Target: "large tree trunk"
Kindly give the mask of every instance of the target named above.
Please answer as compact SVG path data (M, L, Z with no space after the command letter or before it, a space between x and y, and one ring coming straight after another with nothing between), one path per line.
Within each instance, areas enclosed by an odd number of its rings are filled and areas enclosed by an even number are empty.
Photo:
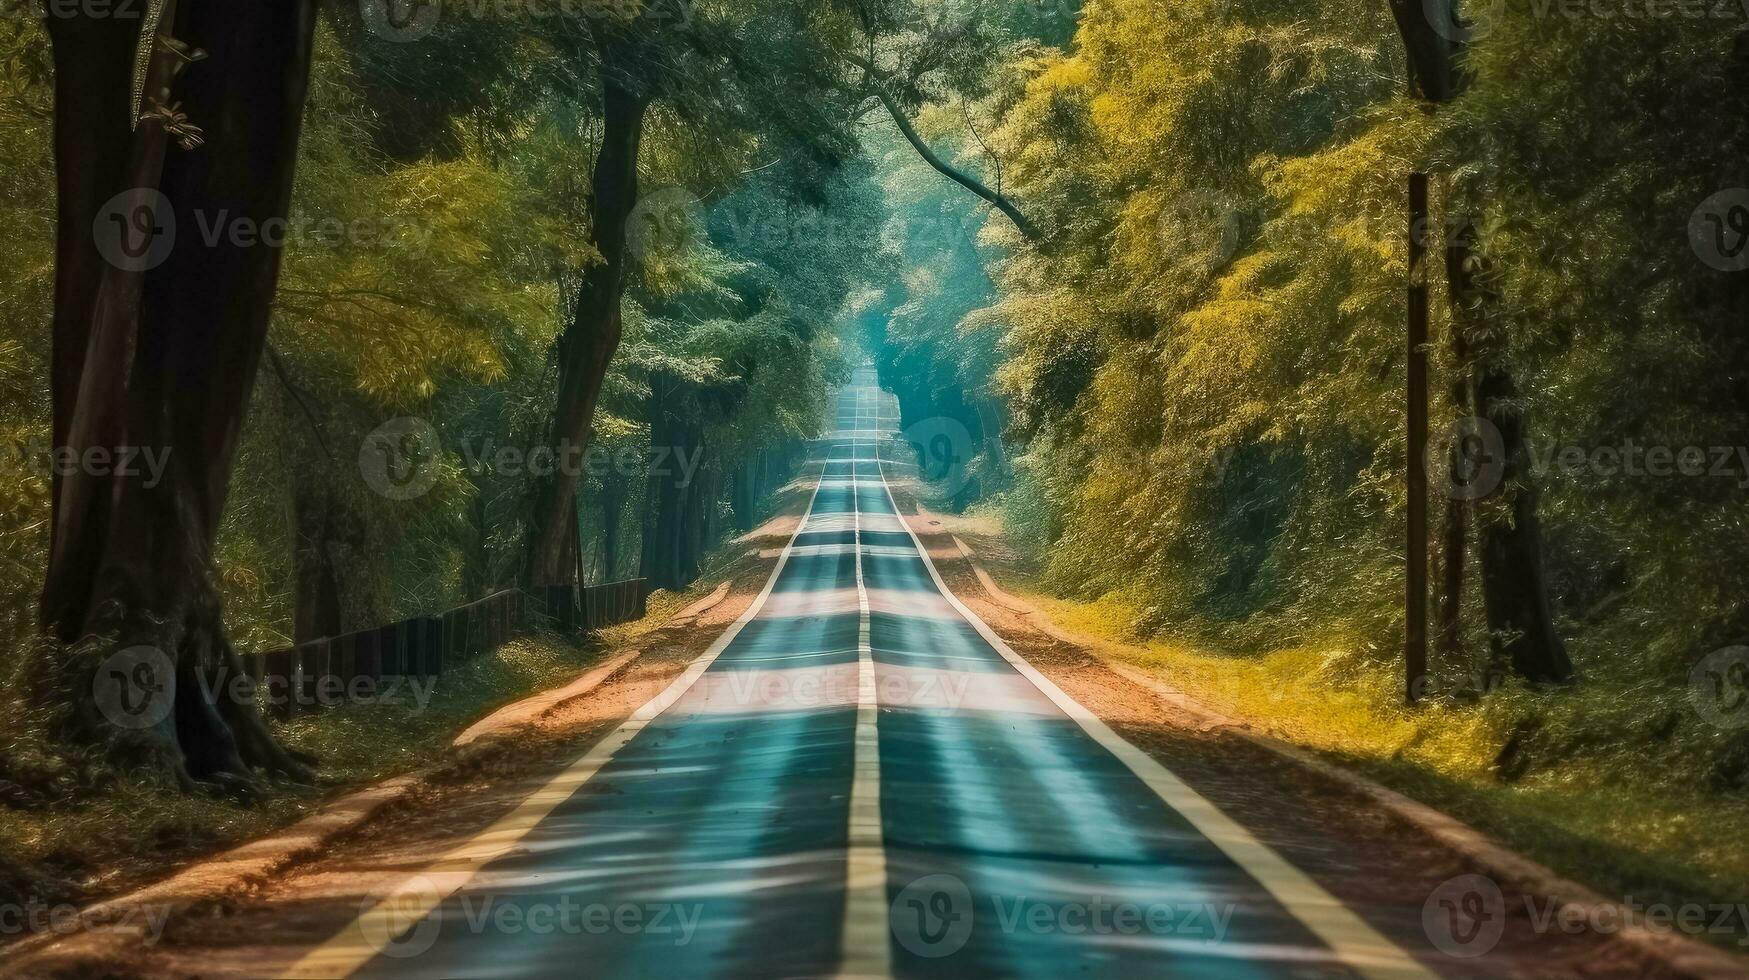
M1484 607L1490 636L1489 687L1495 685L1506 668L1536 683L1564 684L1573 680L1574 672L1565 645L1553 626L1537 507L1538 493L1529 465L1525 427L1516 381L1510 369L1500 325L1488 322L1488 311L1495 303L1487 290L1478 285L1473 224L1452 228L1447 262L1454 308L1454 330L1462 332L1473 362L1475 407L1483 421L1499 434L1500 469L1496 488L1476 503Z
M1458 26L1456 0L1390 0L1390 5L1405 46L1411 94L1431 104L1442 104L1454 98L1462 84L1458 63L1463 45L1454 39L1465 36Z
M1502 468L1496 493L1478 502L1476 515L1484 606L1489 634L1488 686L1495 686L1507 670L1538 684L1567 684L1574 680L1574 669L1564 643L1554 627L1537 507L1539 493L1528 465L1527 442L1517 387L1511 372L1499 358L1481 354L1476 367L1476 395L1480 417L1499 433Z
M1484 408L1484 416L1501 429L1505 451L1505 499L1499 503L1501 512L1479 523L1484 601L1490 634L1491 674L1499 674L1498 665L1507 663L1513 672L1535 683L1563 685L1574 681L1575 671L1563 641L1554 628L1537 511L1538 492L1525 469L1526 454L1522 423L1515 410ZM1513 398L1510 376L1502 372L1486 372L1482 397L1485 405L1503 405Z
M81 458L132 446L167 454L161 481L152 481L109 466L88 466L57 481L51 558L40 605L44 626L72 648L52 673L73 704L66 735L108 744L112 760L148 764L180 779L241 781L257 767L300 778L311 774L269 735L251 696L232 696L242 668L224 633L212 551L270 313L280 262L278 249L225 237L210 245L199 235L203 219L266 223L287 213L309 65L314 9L310 0L255 4L205 0L168 0L160 33L206 53L204 60L186 63L161 41L154 47L145 87L145 109L177 104L208 142L196 149L189 126L170 127L150 110L130 132L135 21L78 13L48 19L56 68L56 164L61 197L53 377L56 444ZM105 202L122 188L142 188L110 215Z
M1573 679L1573 666L1553 625L1536 504L1538 495L1527 462L1525 426L1501 328L1487 322L1491 297L1477 284L1473 225L1449 222L1446 267L1455 331L1469 333L1453 343L1473 350L1476 408L1482 419L1500 433L1503 464L1496 500L1484 501L1477 509L1483 594L1490 636L1490 686L1505 667L1536 683L1567 683ZM1390 0L1405 45L1411 92L1433 107L1458 99L1469 83L1462 65L1464 32L1453 0ZM1452 548L1452 535L1462 536L1465 516L1448 513L1446 587L1441 606L1441 641L1456 637L1462 572L1461 547Z
M548 439L559 460L581 462L592 440L592 422L599 395L622 334L621 303L627 270L626 225L638 199L638 161L648 97L632 89L624 75L613 66L604 48L602 73L603 139L593 178L593 241L603 260L585 271L573 318L559 342L559 387ZM576 534L573 502L580 466L560 464L551 475L538 478L534 486L526 576L531 585L567 585L575 571L574 544Z
M686 546L684 573L688 583L697 579L701 571L704 555L718 533L718 506L720 486L715 464L705 465L703 461L706 454L700 453L700 465L687 487L689 505L687 513Z
M1459 499L1447 499L1439 557L1440 564L1435 633L1435 645L1442 664L1451 665L1462 663L1462 604L1467 556L1469 515L1468 505Z
M472 478L472 493L468 507L470 538L466 548L461 577L462 594L470 600L495 592L491 531L492 525L488 482L479 475Z
M765 450L757 450L737 468L731 478L731 492L732 528L739 532L750 531L755 525L757 502L763 490L759 485L759 477Z
M990 464L988 470L999 480L1006 480L1009 473L1009 464L1003 439L1002 413L990 397L980 394L975 396L974 403L979 419L985 455Z
M687 583L682 571L681 542L680 528L685 501L684 491L671 478L651 475L646 496L647 511L640 562L640 575L648 581L649 587L676 590L684 588Z
M95 244L100 210L127 186L132 134L131 90L140 21L115 17L55 17L48 20L56 72L54 141L57 164L57 236L54 326L51 357L52 433L54 446L67 446L91 331L91 302L109 268ZM58 522L62 484L61 467L53 467L52 525Z

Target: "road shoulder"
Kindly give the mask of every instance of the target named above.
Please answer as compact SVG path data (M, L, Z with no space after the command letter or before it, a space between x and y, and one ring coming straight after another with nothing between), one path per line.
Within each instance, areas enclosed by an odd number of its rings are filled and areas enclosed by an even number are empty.
M1034 606L1006 592L950 532L953 522L921 509L902 484L894 483L895 497L944 578L959 598L1045 676L1236 819L1338 898L1363 912L1371 925L1442 972L1553 976L1743 976L1743 964L1719 950L1669 932L1620 929L1605 935L1560 927L1567 915L1584 916L1598 898L1452 820L1309 753L1261 737L1108 654L1103 642L1064 631ZM1478 879L1498 888L1499 938L1460 942L1440 913L1441 898L1466 889Z
M80 918L8 948L3 976L106 976L123 963L129 976L282 976L308 949L328 939L436 852L483 831L666 689L750 607L772 576L780 546L795 532L815 482L809 475L790 485L773 518L724 547L711 591L678 613L665 612L604 632L607 649L575 680L500 709L465 730L443 754L421 770L346 795L305 821L189 867L157 883L83 910Z

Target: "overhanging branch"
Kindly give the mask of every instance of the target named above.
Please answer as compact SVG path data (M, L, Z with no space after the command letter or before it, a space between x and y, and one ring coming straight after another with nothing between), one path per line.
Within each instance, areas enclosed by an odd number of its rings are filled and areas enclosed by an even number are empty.
M974 177L952 166L938 156L918 134L902 107L890 92L891 76L881 71L864 58L851 54L846 59L869 75L869 87L887 110L903 136L923 160L937 171L978 196L1002 212L1029 242L1042 247L1047 240L1036 225L1005 195L990 188Z

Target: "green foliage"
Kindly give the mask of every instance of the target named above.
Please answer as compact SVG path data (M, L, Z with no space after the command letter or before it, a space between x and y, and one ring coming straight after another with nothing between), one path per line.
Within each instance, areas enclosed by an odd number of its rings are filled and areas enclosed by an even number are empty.
M963 448L969 478L953 497L937 505L959 506L974 496L996 492L1008 479L1006 454L1001 441L1004 410L992 381L1000 361L1001 329L979 313L996 299L995 285L986 269L1001 255L997 247L978 241L986 205L932 169L889 127L867 141L881 170L883 201L888 216L882 229L879 267L887 276L856 319L854 331L874 357L883 381L899 398L902 426L915 432L935 432L945 423L962 428L970 440ZM957 109L935 108L923 115L920 128L940 146L963 145L954 165L983 172L985 178L1000 188L1000 163L978 143L970 128L969 108L962 104Z
M1749 429L1749 335L1743 330L1749 287L1744 274L1719 271L1701 258L1716 245L1697 212L1704 200L1745 185L1743 161L1749 148L1749 118L1736 108L1749 55L1749 27L1735 7L1729 19L1680 17L1646 19L1538 18L1513 6L1474 52L1475 88L1459 108L1439 158L1462 163L1456 195L1481 214L1502 308L1496 324L1521 350L1534 436L1545 456L1555 448L1714 447L1734 453ZM1734 462L1717 475L1652 475L1551 466L1544 501L1563 610L1574 627L1597 631L1593 655L1600 668L1633 671L1665 683L1684 679L1695 660L1718 646L1742 641L1749 622L1741 555L1749 541L1743 516L1749 469Z
M824 409L826 383L840 370L830 321L858 274L857 254L878 219L854 167L835 64L852 25L831 4L709 4L690 22L561 17L522 22L459 12L430 37L398 46L371 35L348 9L322 21L277 305L219 541L219 569L233 641L244 651L285 645L324 574L339 597L335 628L351 629L447 607L515 582L527 509L528 471L494 464L490 453L542 442L556 383L551 355L593 251L589 192L602 123L595 102L605 43L643 53L653 104L643 146L645 186L692 185L760 217L765 230L747 242L712 226L702 247L681 253L651 250L635 270L625 347L615 362L595 427L605 456L642 458L648 439L645 402L651 370L676 370L721 394L711 416L712 469L726 473L766 444L813 435ZM0 612L5 636L28 637L48 540L49 458L47 362L54 223L49 135L50 80L41 26L13 17L0 22L0 133L9 273L0 294ZM436 435L414 458L433 477L429 489L404 499L373 489L362 456L379 427L412 418ZM769 235L802 214L818 214L828 192L859 208L836 247L822 249L805 234ZM621 481L622 509L592 519L638 526L641 480ZM603 491L597 476L583 490L587 500Z
M1013 248L997 270L998 299L965 321L1001 330L1000 387L1028 452L1019 460L1028 525L1049 527L1050 583L1068 595L1123 595L1139 611L1131 626L1247 649L1332 641L1383 658L1394 655L1401 626L1404 181L1413 169L1435 174L1439 217L1478 216L1485 286L1498 295L1483 329L1501 335L1519 376L1538 470L1557 617L1585 673L1624 672L1672 687L1709 649L1744 638L1742 485L1735 478L1653 477L1549 465L1561 447L1738 446L1749 421L1743 389L1745 280L1699 262L1688 235L1691 213L1708 196L1741 184L1746 118L1725 110L1749 53L1745 25L1684 17L1608 19L1508 4L1469 52L1470 91L1435 115L1406 98L1402 46L1387 5L1280 0L1172 4L1114 0L1089 5L1069 49L1015 45L983 105L983 133L1021 205L1054 235L1049 253ZM1434 344L1436 433L1460 413L1447 388L1461 371L1440 335ZM1439 333L1451 329L1436 263L1432 271ZM1038 520L1040 493L1055 519Z
M233 632L246 650L287 643L295 596L286 589L300 563L324 559L344 570L343 629L455 606L494 582L496 569L467 569L492 525L474 520L472 497L483 491L468 471L470 447L509 440L525 420L513 407L536 399L542 359L558 328L560 274L594 258L585 226L566 222L567 208L554 205L552 193L587 173L588 161L576 139L545 119L520 124L530 139L496 159L466 131L455 134L448 158L397 162L378 151L378 136L389 124L366 103L339 47L325 34L319 49L292 213L294 230L282 275L270 345L220 549ZM404 501L383 497L363 477L359 452L370 432L397 416L427 419L439 435L438 476L429 492ZM295 524L302 519L323 530L315 537Z
M1059 586L1087 595L1131 589L1145 593L1144 631L1168 624L1260 634L1352 615L1389 616L1387 596L1376 591L1394 536L1391 419L1394 310L1403 271L1394 250L1395 196L1421 122L1391 100L1401 68L1387 14L1313 3L1160 5L1118 2L1089 7L1071 52L1020 50L993 101L1002 123L989 137L1015 190L1056 238L1050 257L1018 252L1000 268L1001 298L978 319L1001 325L1006 356L998 375L1015 413L1014 430L1031 441L1021 467L1063 513L1051 563ZM1327 574L1333 565L1363 571L1344 587ZM1359 635L1380 636L1381 622Z
M48 408L49 310L52 298L55 217L53 196L43 191L54 184L50 146L51 110L44 83L48 71L46 46L39 30L19 17L0 18L0 229L0 258L8 271L0 280L0 637L19 637L35 631L35 584L46 565L52 446ZM13 664L0 658L0 684L5 682Z

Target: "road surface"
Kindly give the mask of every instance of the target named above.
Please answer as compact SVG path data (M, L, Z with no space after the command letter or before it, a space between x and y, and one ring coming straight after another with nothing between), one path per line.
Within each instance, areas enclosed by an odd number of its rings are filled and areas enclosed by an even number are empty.
M1424 976L1415 961L1144 753L1127 744L1019 658L949 592L895 507L875 446L893 430L871 371L838 394L837 430L810 509L759 601L668 690L511 814L384 894L345 930L299 962L293 974L392 977L598 976L603 977L974 976Z

